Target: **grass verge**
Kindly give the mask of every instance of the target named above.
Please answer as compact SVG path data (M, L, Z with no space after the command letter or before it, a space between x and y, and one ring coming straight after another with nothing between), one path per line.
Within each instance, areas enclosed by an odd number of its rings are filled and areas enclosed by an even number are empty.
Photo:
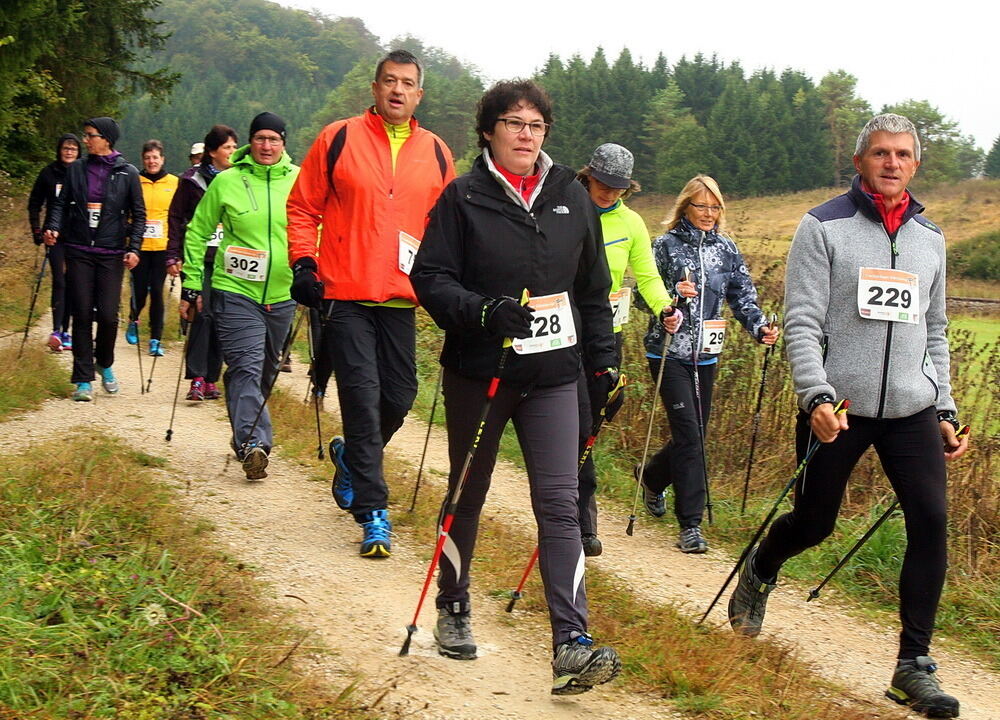
M305 652L306 633L262 605L259 586L248 570L213 547L205 525L187 519L152 472L166 461L126 448L118 438L76 434L17 456L0 456L0 588L0 717L77 719L127 717L137 720L223 718L367 718L348 687L337 696L295 671L291 658L296 651Z
M26 344L21 359L17 360L18 343L0 348L0 421L17 414L29 411L38 407L47 399L54 397L66 397L69 388L67 369L62 366L49 351L31 344Z

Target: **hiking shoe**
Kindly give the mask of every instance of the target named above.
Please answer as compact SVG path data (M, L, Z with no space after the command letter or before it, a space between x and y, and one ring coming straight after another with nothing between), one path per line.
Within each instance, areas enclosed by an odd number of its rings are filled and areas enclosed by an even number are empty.
M344 510L349 510L353 502L353 486L350 472L346 465L344 457L345 447L345 439L341 436L334 436L329 443L330 456L336 467L331 489L332 494L338 506Z
M699 526L692 526L694 527L685 528L680 531L679 538L675 545L678 548L684 553L689 553L698 554L707 552L708 548L708 544L703 535Z
M209 382L204 383L204 390L203 394L205 400L215 400L221 398L221 393L215 383Z
M52 352L61 352L63 348L62 338L61 334L57 332L52 332L47 341L47 345Z
M391 523L388 518L388 510L380 509L358 516L362 526L363 536L359 552L362 557L382 558L391 556Z
M76 383L76 389L72 396L72 400L79 402L89 402L93 400L93 392L91 383L87 382Z
M451 607L438 608L438 619L433 632L438 646L439 654L450 658L462 660L469 660L477 658L477 648L471 630L471 612L468 604L463 605L457 602Z
M647 511L653 516L657 518L663 517L666 513L665 502L665 493L655 493L647 488L642 479L642 467L637 463L633 471L636 482L642 484L644 505Z
M930 656L920 656L912 660L901 660L896 666L890 687L884 695L902 705L906 705L930 718L959 718L959 701L941 690L940 683L934 674L937 670L937 665Z
M161 341L158 339L150 339L149 344L148 355L156 357L163 357L165 353L164 352L161 346Z
M553 672L553 684L551 693L555 695L574 695L588 691L595 685L606 683L615 677L621 670L621 662L615 650L610 647L593 648L593 641L589 634L582 634L557 646L552 664Z
M202 401L205 399L204 388L204 381L200 378L195 378L191 380L191 385L187 394L186 395L186 400L193 401Z
M601 541L595 534L589 533L582 534L582 542L584 555L588 557L594 557L602 555L603 547Z
M112 368L102 368L98 365L96 368L101 377L101 383L104 390L109 394L115 394L119 392L119 385L111 369Z
M138 343L138 325L137 321L130 321L127 326L125 337L128 344L135 345Z
M265 449L255 442L251 442L247 447L243 454L242 461L242 466L248 480L259 480L267 477L266 468L269 462L268 454Z
M63 350L72 350L72 340L71 335L67 332L61 332L60 335L61 342L61 346Z
M759 546L757 546L747 556L740 570L738 581L728 604L728 615L730 623L735 632L750 637L755 637L760 633L765 613L768 594L776 587L776 578L769 582L760 578L754 569L754 562Z
M290 358L283 361L280 368L281 372L289 373L293 372L292 371L291 361Z

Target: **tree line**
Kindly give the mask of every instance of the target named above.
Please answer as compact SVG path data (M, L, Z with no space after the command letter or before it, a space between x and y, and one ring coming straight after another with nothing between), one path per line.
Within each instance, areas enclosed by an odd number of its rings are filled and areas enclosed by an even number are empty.
M142 142L155 136L167 146L167 168L177 173L186 167L188 149L217 121L233 126L242 137L249 119L264 109L282 114L291 130L287 149L301 159L318 130L331 120L361 112L371 101L369 88L376 59L386 50L360 20L286 8L265 0L26 0L0 17L0 168L13 175L26 175L52 155L51 144L63 131L77 129L82 118L106 113L120 117L124 131L117 147L135 161ZM624 49L612 63L599 47L590 58L550 56L532 77L552 95L556 118L545 149L559 162L580 168L599 143L613 141L629 147L638 158L636 176L647 190L671 193L696 172L712 173L732 195L756 195L846 184L854 173L852 159L856 134L874 110L856 91L856 78L841 70L831 71L817 83L797 69L745 71L739 63L700 54L671 63L662 53L647 67ZM402 36L388 45L411 50L426 61L425 96L416 116L422 124L445 138L464 169L475 155L474 114L484 84L477 71L440 49L426 46L417 38ZM925 150L919 178L923 184L956 181L981 173L1000 177L1000 138L986 157L952 120L925 100L908 100L880 109L907 115L917 126Z

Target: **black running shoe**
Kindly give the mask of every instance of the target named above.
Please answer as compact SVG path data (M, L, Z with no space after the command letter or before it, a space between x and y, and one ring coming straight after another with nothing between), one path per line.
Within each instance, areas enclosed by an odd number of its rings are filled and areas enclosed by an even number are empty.
M555 695L574 695L589 691L595 685L606 683L618 675L621 669L621 661L615 650L607 646L594 649L592 638L586 633L557 646L552 664L553 672L553 684L551 693Z
M584 555L588 557L593 557L600 556L603 551L603 546L599 538L594 533L584 533L581 538L583 547Z
M938 666L930 656L920 656L911 661L900 661L894 672L891 685L884 695L900 704L905 705L931 718L959 718L959 701L941 690L940 684L935 675Z
M702 554L708 551L708 544L703 535L699 526L692 526L694 527L685 528L680 531L678 541L674 544L684 553Z
M642 485L644 505L646 509L653 517L660 518L664 516L666 512L664 493L655 493L647 488L642 479L643 472L640 465L636 463L633 472L636 481Z
M463 605L456 602L453 607L444 607L438 608L438 618L434 631L434 636L438 646L439 654L450 658L462 660L469 660L477 658L477 647L471 629L471 613L468 604Z

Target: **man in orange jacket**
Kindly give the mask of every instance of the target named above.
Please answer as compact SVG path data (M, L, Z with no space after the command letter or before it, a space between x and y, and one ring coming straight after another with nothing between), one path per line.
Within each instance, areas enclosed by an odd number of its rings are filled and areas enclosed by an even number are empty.
M287 203L289 259L294 271L292 297L303 305L321 309L323 342L320 352L330 357L336 379L344 435L332 439L329 450L336 466L332 491L338 506L351 512L363 530L362 557L388 557L391 552L388 491L383 475L383 448L402 424L416 395L415 342L415 296L408 275L430 211L442 190L455 177L451 152L440 138L419 126L412 114L422 98L423 69L415 55L397 49L378 61L372 86L374 105L361 115L331 123L322 130L306 156Z

